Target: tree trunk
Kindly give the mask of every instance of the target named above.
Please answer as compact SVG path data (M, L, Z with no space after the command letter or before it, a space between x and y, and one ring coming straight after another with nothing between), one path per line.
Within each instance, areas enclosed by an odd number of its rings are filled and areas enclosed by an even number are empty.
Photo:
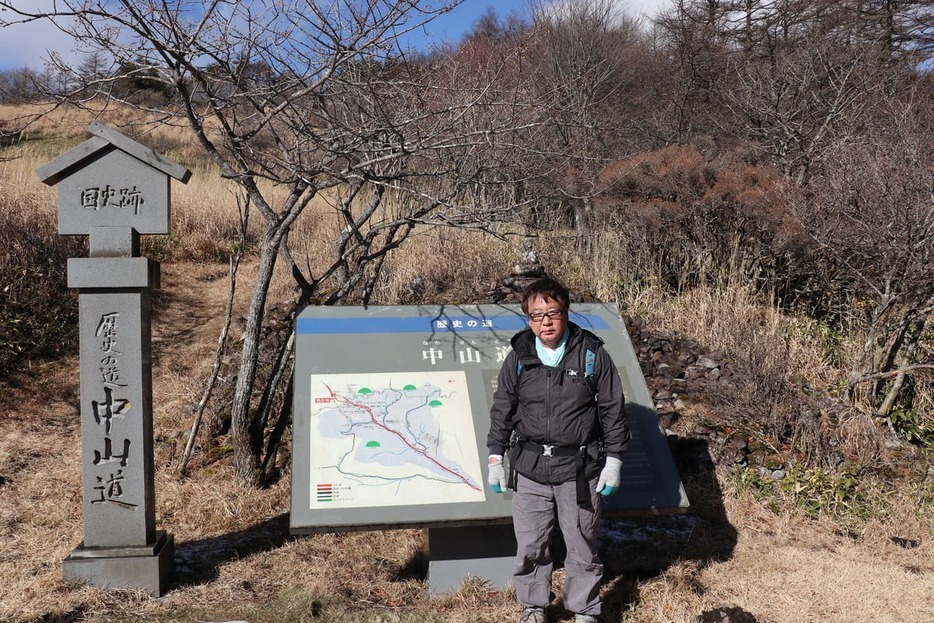
M240 366L232 405L231 426L231 441L234 454L233 462L236 480L244 486L256 486L260 480L260 459L263 441L251 434L251 424L250 410L258 363L262 324L267 296L279 252L278 248L282 233L275 225L268 225L263 238L260 258L249 308L247 312Z
M897 358L896 367L901 368L906 368L912 364L926 323L926 318L921 318L911 326L905 337L902 351ZM900 372L889 386L886 394L877 412L877 416L888 419L905 384L907 372Z

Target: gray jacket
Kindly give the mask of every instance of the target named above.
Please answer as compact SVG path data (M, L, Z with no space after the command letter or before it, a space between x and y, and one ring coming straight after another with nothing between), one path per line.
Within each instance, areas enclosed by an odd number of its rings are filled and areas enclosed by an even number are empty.
M516 472L543 484L558 484L575 480L576 470L574 452L586 443L589 459L586 465L586 476L592 479L602 467L602 451L618 459L626 449L630 438L625 412L622 385L616 366L596 335L571 322L564 357L554 368L542 364L536 353L534 335L529 328L517 334L511 340L513 349L507 356L500 371L491 411L491 423L487 444L490 454L505 454L514 430L520 442L510 454ZM585 379L584 352L589 349L596 353L592 380ZM555 451L552 457L541 445L549 445L566 452Z

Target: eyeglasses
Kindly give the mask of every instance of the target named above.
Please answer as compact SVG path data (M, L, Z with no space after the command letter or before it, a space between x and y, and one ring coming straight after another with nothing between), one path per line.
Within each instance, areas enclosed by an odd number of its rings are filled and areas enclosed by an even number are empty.
M527 315L530 321L536 323L542 322L546 318L553 321L556 320L564 315L564 310L550 310L546 312L533 312Z

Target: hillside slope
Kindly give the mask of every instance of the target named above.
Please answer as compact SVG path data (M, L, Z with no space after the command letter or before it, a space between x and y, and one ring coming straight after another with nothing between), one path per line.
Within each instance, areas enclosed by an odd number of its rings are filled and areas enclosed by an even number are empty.
M0 400L0 516L5 546L0 556L0 620L18 623L145 621L394 621L498 622L516 619L519 610L509 594L470 580L457 593L430 598L424 579L425 562L420 529L292 537L287 533L288 475L263 491L237 488L225 454L198 452L189 478L179 481L173 471L216 346L228 285L226 268L218 264L166 263L154 321L154 386L158 527L176 535L178 568L172 590L159 600L132 593L63 585L60 561L80 542L82 533L76 360L58 361L29 369L3 385ZM931 519L893 524L887 515L869 519L858 534L842 531L837 524L757 501L734 475L708 461L685 462L684 456L704 457L708 441L679 440L694 449L681 457L682 476L693 503L689 515L609 523L605 541L607 620L652 623L809 623L914 623L934 620L934 546ZM558 605L553 614L569 620Z

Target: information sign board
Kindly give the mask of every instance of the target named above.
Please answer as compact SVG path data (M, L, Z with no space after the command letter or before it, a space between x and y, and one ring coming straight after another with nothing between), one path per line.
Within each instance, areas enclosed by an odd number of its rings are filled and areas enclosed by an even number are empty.
M356 307L307 307L297 318L296 339L291 531L306 532L412 526L437 526L504 521L511 517L511 493L493 494L486 485L486 443L490 407L500 367L510 348L510 337L527 326L519 305ZM672 511L689 505L617 306L608 304L576 304L569 319L601 336L623 379L633 440L625 457L620 492L608 500L606 513Z

